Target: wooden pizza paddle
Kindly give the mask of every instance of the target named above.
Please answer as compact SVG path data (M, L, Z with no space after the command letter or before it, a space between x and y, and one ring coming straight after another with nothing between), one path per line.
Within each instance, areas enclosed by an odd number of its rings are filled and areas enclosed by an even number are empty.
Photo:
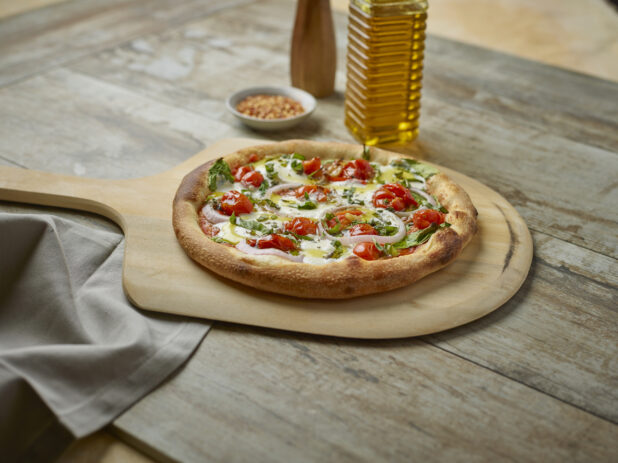
M171 223L172 200L183 176L202 163L263 141L247 139L227 139L214 144L171 170L153 176L127 180L104 180L83 178L0 166L0 199L83 210L103 215L119 224L126 236L123 282L126 294L135 305L144 309L266 327L318 334L357 338L394 338L421 335L448 329L474 320L498 308L514 295L526 278L532 260L532 241L525 223L513 207L498 193L469 177L439 166L448 175L468 192L478 210L479 231L457 260L445 268L407 287L380 294L338 301L302 299L259 291L222 278L198 265L188 258L176 240Z

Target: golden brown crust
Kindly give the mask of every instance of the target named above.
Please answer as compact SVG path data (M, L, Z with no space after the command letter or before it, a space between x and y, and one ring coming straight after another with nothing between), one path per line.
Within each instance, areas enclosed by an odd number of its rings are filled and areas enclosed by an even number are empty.
M174 230L180 243L190 257L202 265L220 275L255 288L298 297L317 298L346 298L386 291L407 285L443 267L456 258L475 233L477 228L476 218L477 212L466 192L442 173L432 176L428 182L428 189L449 212L445 219L452 225L435 233L429 241L412 254L389 259L366 261L355 256L323 265L290 262L276 256L255 256L243 253L230 246L217 243L208 238L199 227L198 212L209 193L207 178L212 161L197 168L184 178L177 192L173 205L173 220ZM266 156L296 152L308 157L346 159L361 158L363 146L347 144L298 140L282 142L253 147L238 151L224 157L232 169L248 163L251 154L257 154L260 159ZM386 163L393 159L406 156L376 148L370 148L371 161Z

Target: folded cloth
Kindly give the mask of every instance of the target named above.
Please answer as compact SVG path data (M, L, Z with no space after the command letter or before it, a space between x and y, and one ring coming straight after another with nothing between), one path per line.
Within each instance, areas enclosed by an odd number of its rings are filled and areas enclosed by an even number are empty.
M206 321L139 311L129 303L122 290L121 273L124 244L123 235L98 230L48 215L0 214L0 448L2 461L52 461L76 438L82 437L104 426L163 381L190 356L210 328Z

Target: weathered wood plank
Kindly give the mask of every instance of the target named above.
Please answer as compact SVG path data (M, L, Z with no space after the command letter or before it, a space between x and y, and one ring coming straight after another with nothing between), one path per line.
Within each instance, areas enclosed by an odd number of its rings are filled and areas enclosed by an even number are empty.
M613 207L618 201L618 185L615 178L618 173L618 157L615 153L581 143L574 142L553 134L549 125L545 130L494 117L492 113L477 109L466 109L429 97L424 99L421 133L413 149L419 156L462 172L486 184L502 194L519 210L530 228L613 257L618 256L618 229L615 225L618 218Z
M166 29L214 12L222 8L234 7L252 0L237 0L233 2L220 0L201 1L195 0L95 0L87 2L79 1L65 2L0 21L0 86L7 84L42 71L52 66L61 64L96 51L121 43L133 37Z
M281 54L286 45L271 38L286 33L282 19L292 8L281 9L278 2L264 2L262 10L252 6L236 12L225 12L157 37L147 37L87 59L69 69L57 70L0 91L0 104L14 109L0 126L0 155L30 167L44 166L51 171L117 178L145 175L167 168L220 137L252 133L240 127L223 109L222 98L247 80L245 52L234 54L238 46L256 45L246 50L258 75L272 75L282 83L287 74ZM425 99L424 128L416 148L429 159L449 165L478 178L506 194L536 229L577 243L582 230L590 236L603 229L603 223L583 224L566 222L565 232L552 225L564 223L564 218L577 219L571 211L553 210L551 202L562 196L572 198L569 188L593 188L593 199L601 204L592 212L592 220L602 220L601 210L612 202L608 194L603 200L600 181L614 157L605 150L584 145L510 120L495 120L492 114L429 97ZM479 348L485 340L481 331L480 340L452 348L453 352L484 362L491 368L559 397L605 416L614 416L612 407L601 413L607 402L596 397L594 390L604 390L610 399L613 377L588 367L609 353L607 326L611 326L611 294L603 298L603 268L610 268L613 260L579 249L571 258L591 262L582 272L593 281L577 278L573 281L586 289L572 300L568 289L560 290L561 273L546 266L545 280L532 279L531 288L511 304L508 328L488 335L486 342L502 342L515 346L510 356L498 357ZM341 123L341 95L321 102L315 124L278 137L350 138ZM545 325L561 330L570 330L584 353L574 358L575 365L558 376L558 385L543 374L564 359L559 335L548 350L541 335L533 338L525 334ZM576 300L588 312L601 311L600 323L582 328L575 323L582 309L571 301ZM570 184L557 187L537 185L551 175L546 166L555 161L562 179L572 180ZM556 248L540 258L548 259L560 252L570 255L577 248L539 234ZM518 202L524 187L531 191L533 200L551 201L548 206ZM580 174L580 149L589 153L589 173ZM245 35L241 15L255 16ZM559 299L569 313L562 315L550 301ZM581 374L589 378L599 372L598 378L588 379L595 389L576 379ZM597 236L591 248L613 244ZM531 346L547 355L541 359L530 356ZM560 155L545 148L547 144L560 147ZM508 362L516 362L520 370L508 369ZM525 176L513 176L510 172L525 171ZM496 327L505 321L497 315ZM573 198L578 205L586 198ZM596 339L605 340L595 348ZM226 36L229 27L235 35Z
M618 315L618 267L615 260L534 231L535 255L528 278L518 293L500 309L477 321L452 330L424 337L426 341L446 350L611 421L618 423Z
M553 134L589 146L601 148L618 153L618 87L616 83L522 59L490 50L430 36L427 43L426 62L424 81L424 96L440 100L459 107L475 109L492 114L494 119L512 121L541 130L549 130Z
M238 136L254 137L259 133L246 128L225 109L224 100L234 91L252 85L290 85L288 57L294 12L294 3L286 1L268 1L236 10L222 11L208 20L201 20L168 32L141 37L122 46L72 64L71 69L115 84L222 121L236 129ZM269 139L278 140L298 137L322 140L343 138L353 140L345 131L342 120L343 94L340 89L334 96L321 100L315 113L309 121L291 130L268 134ZM345 34L342 30L345 19L339 15L337 19L339 64L343 64ZM337 77L337 88L343 89L345 75L340 70Z
M114 85L66 70L59 69L0 90L0 107L12 109L0 117L0 156L22 166L89 177L127 178L157 173L172 167L217 139L230 133L228 126L219 122L165 103L160 103Z
M218 326L207 338L186 368L171 381L140 402L115 422L115 428L151 445L165 454L180 461L300 461L492 461L609 461L618 451L616 426L510 380L416 340L380 342L356 342L277 333L244 327Z

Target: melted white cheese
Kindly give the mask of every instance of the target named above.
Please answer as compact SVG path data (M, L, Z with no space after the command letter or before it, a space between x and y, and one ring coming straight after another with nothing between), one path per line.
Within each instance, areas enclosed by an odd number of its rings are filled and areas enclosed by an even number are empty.
M331 191L327 202L318 202L313 196L309 199L318 206L314 209L299 209L298 206L307 202L306 198L297 198L292 194L273 194L269 197L255 188L247 188L239 182L231 183L220 183L213 196L220 197L223 193L235 190L252 196L257 203L268 198L279 206L278 210L266 205L254 204L254 210L249 214L243 214L238 218L248 221L257 221L275 233L283 231L286 223L296 217L306 217L317 221L321 217L330 209L345 206L363 211L362 220L368 221L377 216L384 222L393 226L394 222L386 213L383 217L373 208L372 199L374 194L385 183L396 183L405 178L414 187L426 191L426 184L423 177L391 166L371 163L378 172L373 181L365 184L356 180L333 182L325 186ZM332 240L316 235L309 235L310 240L299 239L300 252L304 255L304 263L322 265L334 260L326 257L335 250ZM280 183L294 183L304 185L320 185L316 181L305 175L299 175L290 165L281 165L279 159L263 159L253 164L255 170L260 172L266 180L270 178L266 168L267 161L273 166ZM217 236L235 245L244 239L258 238L263 234L228 222L223 222L213 226L218 230ZM335 260L345 259L352 254L352 247L344 245L342 255ZM273 256L259 256L270 260ZM350 203L349 199L353 200L354 204Z

